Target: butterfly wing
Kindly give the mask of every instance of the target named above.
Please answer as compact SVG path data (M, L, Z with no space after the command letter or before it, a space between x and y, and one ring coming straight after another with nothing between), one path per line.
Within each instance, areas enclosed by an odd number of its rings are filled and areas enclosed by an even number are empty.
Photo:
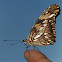
M60 12L60 7L56 4L54 4L52 5L45 10L40 16L39 19L42 19L40 20L44 19L48 19L54 16L57 16Z
M56 23L55 19L56 17L60 12L60 7L56 4L54 4L52 5L45 10L40 16L33 26L29 34L27 39L30 41L32 41L30 45L30 42L29 45L33 46L31 45L33 42L33 45L44 46L51 44L54 44L56 36L55 35L55 31L56 33L55 28L55 21Z

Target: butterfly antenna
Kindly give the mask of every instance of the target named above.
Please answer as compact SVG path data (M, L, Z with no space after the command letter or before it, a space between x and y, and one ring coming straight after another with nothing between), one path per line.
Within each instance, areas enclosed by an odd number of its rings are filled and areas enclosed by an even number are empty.
M10 44L13 45L18 44L20 42L15 42L17 43Z
M23 42L20 40L3 40L4 42L9 41L20 41ZM13 45L18 44L20 42L15 42L17 43L10 44Z
M2 40L5 41L22 41L20 40Z

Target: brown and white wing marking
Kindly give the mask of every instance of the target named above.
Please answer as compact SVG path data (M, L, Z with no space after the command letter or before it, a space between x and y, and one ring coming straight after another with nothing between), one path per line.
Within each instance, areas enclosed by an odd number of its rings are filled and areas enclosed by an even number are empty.
M31 43L27 43L32 46L34 45L43 46L45 46L50 44L54 44L56 36L55 35L56 31L55 33L55 21L56 23L55 18L60 12L60 7L56 4L54 4L52 5L45 10L40 16L33 26L28 36L27 40L31 41Z
M45 19L49 19L53 17L58 15L60 12L60 7L56 4L54 4L52 5L45 10L40 16L39 19L42 19L40 20Z
M32 42L36 45L41 46L45 46L50 44L54 44L56 36L55 35L55 22L52 22L51 24L52 19L51 21L47 19L48 20L42 20L42 24L41 24L37 27L35 27L39 30L38 31L36 35L33 40L35 42ZM54 27L53 25L54 23Z

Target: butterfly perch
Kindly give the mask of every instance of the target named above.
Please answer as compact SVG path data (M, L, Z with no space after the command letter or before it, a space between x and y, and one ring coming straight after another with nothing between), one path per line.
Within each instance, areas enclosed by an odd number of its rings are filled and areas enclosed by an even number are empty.
M25 43L26 43L31 46L37 45L38 46L46 46L50 44L54 44L55 41L56 43L55 37L56 39L55 33L56 35L55 27L55 23L56 23L55 19L58 14L60 14L60 7L56 4L54 4L49 7L42 13L33 26L29 34L27 39L22 41Z

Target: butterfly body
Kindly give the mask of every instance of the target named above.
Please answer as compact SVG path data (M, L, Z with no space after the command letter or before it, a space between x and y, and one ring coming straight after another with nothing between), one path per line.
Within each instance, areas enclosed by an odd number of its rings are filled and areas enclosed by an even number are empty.
M60 7L56 4L54 4L52 5L45 10L40 16L33 26L29 34L27 39L23 41L25 42L23 43L27 43L28 45L35 46L33 45L42 46L46 46L50 44L55 44L53 43L57 40L55 40L56 36L55 35L56 31L55 30L55 25L56 21L55 20L56 16L60 13Z

